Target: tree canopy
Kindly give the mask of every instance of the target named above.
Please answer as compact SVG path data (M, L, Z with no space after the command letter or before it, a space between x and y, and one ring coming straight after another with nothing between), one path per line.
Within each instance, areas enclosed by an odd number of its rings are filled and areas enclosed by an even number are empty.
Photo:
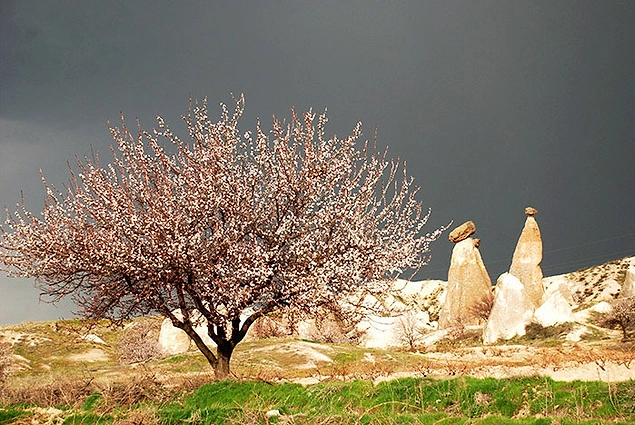
M245 107L242 95L231 112L224 104L218 121L209 120L207 102L190 102L189 114L184 118L189 134L186 142L173 135L160 116L155 131L129 130L122 116L121 126L110 128L114 141L112 162L102 168L98 156L76 160L68 185L59 190L46 182L47 196L41 217L30 212L22 204L15 213L8 213L0 238L0 263L11 276L35 277L42 292L54 299L72 295L86 317L124 320L135 316L160 313L188 334L210 362L219 378L228 377L230 355L258 317L287 308L310 313L320 309L337 309L343 299L361 292L382 293L399 274L416 270L428 261L429 246L444 229L422 233L429 215L416 198L418 190L402 165L388 159L385 151L379 153L374 142L356 146L361 136L361 122L345 138L325 137L326 113L317 115L311 110L300 117L293 109L289 121L274 119L270 133L257 124L255 132L241 133L237 125ZM209 335L217 347L208 347L193 329L203 317L207 322Z

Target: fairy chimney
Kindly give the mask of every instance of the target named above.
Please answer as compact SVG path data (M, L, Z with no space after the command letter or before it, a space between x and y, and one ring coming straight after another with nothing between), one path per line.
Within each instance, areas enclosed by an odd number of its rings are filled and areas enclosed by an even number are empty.
M538 210L528 206L525 210L527 217L515 250L510 268L509 273L518 278L524 287L528 298L537 309L543 302L544 290L542 281L543 276L540 264L542 260L542 243L540 231L537 223L534 217Z
M499 339L508 340L516 336L523 336L526 332L526 327L532 320L534 308L532 301L528 299L524 286L518 278L508 273L504 273L498 278L495 293L495 297L492 309L487 324L484 329L483 336L483 342L486 344L492 344L498 341Z
M453 326L458 320L465 324L477 324L479 319L475 317L472 310L476 304L486 299L490 300L493 298L491 281L481 257L478 247L480 240L470 237L476 230L474 223L470 221L453 230L450 235L450 240L454 240L456 244L453 250L448 275L448 281L446 297L439 316L439 328L447 328Z

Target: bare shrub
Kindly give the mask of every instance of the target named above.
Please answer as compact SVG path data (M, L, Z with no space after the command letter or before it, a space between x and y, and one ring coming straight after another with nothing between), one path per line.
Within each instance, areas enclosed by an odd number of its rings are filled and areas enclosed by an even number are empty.
M484 296L471 306L468 309L469 316L472 318L478 319L479 322L484 322L488 320L493 307L494 299L492 296Z
M272 338L290 336L293 332L293 331L287 322L284 317L264 316L257 320L251 328L249 333L250 337L257 339Z
M467 334L466 320L461 317L455 319L448 328L447 331L446 339L451 342L456 342L460 340L465 338Z
M426 332L425 328L421 327L415 315L409 313L400 317L397 322L397 335L401 343L413 353L421 344L423 337Z
M635 328L635 296L619 299L611 302L612 310L601 317L598 325L611 329L619 328L622 332L623 336L623 340L627 340L629 330Z
M0 385L5 383L10 374L13 365L12 352L11 345L7 343L0 343Z
M3 404L32 404L42 406L62 406L79 407L87 397L97 390L92 377L90 378L80 378L66 379L62 377L57 377L54 381L45 383L39 382L35 384L17 387L9 387L5 388L1 395L0 402Z
M144 362L161 357L161 348L158 342L159 327L157 323L150 321L134 322L125 330L123 335L116 345L119 355L119 362L125 364Z
M144 406L130 411L125 418L117 420L113 425L157 425L162 423L158 414L155 409L152 409Z
M100 389L101 394L104 399L106 405L111 406L129 407L145 401L162 402L168 400L168 394L163 386L154 374L150 373L142 373L133 376L125 381L109 383L106 387Z
M348 343L352 342L350 337L347 334L347 330L344 323L332 314L324 314L315 318L315 328L313 331L313 339L317 341L328 343Z

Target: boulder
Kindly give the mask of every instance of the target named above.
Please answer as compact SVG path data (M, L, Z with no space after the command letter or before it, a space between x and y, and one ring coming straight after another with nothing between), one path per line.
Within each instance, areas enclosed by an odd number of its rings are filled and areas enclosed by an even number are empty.
M466 239L475 233L476 229L475 225L473 221L467 221L450 232L449 236L449 240L454 243L458 243L459 242Z
M509 273L517 277L524 286L528 298L532 303L535 309L543 303L544 289L542 282L543 276L540 264L542 260L542 242L539 228L534 216L537 211L531 207L527 207L526 210L527 217L515 250L510 268Z
M498 278L495 293L495 297L491 313L483 334L483 342L486 344L492 344L501 339L507 340L517 336L525 335L525 331L526 325L530 323L532 319L534 310L533 303L528 297L523 285L518 278L508 273L504 273Z
M162 323L159 338L159 344L166 355L173 355L183 353L188 351L190 347L191 341L188 335L182 330L174 326L170 319L166 318ZM215 347L215 343L211 339L207 333L207 321L198 311L194 310L192 314L192 322L195 323L194 329L208 347ZM180 320L184 319L179 309L172 312Z
M602 314L608 313L612 311L612 305L605 301L601 301L590 308L591 311L599 313L604 313Z
M447 292L439 316L439 328L447 328L453 326L456 321L461 321L464 325L478 324L478 318L474 316L470 310L480 301L493 298L491 280L484 265L479 251L476 247L475 240L470 237L457 243L453 249L448 277Z
M103 341L103 339L98 336L94 334L90 334L90 333L81 337L81 339L94 343L105 345L107 345L105 341Z
M562 323L575 321L574 320L571 306L567 300L560 291L554 291L547 299L534 313L534 321L544 327L547 327Z
M533 216L537 214L538 210L530 206L525 208L525 214L528 216Z
M566 335L565 340L569 341L570 342L577 342L581 341L583 335L590 333L589 328L585 326L578 326Z
M622 285L621 290L621 294L620 296L625 298L628 297L635 296L635 266L631 265L627 270L624 283Z
M162 323L159 338L159 344L163 353L167 355L173 355L183 353L188 351L190 346L190 338L184 331L178 328L174 327L170 319L166 318Z

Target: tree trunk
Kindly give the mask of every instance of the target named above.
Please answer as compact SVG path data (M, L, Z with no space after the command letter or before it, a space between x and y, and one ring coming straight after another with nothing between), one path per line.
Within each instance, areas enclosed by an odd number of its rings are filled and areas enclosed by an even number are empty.
M234 346L230 341L226 343L222 344L217 347L217 359L216 363L212 365L214 370L216 380L225 380L229 378L230 374L230 362L231 356L233 352Z

